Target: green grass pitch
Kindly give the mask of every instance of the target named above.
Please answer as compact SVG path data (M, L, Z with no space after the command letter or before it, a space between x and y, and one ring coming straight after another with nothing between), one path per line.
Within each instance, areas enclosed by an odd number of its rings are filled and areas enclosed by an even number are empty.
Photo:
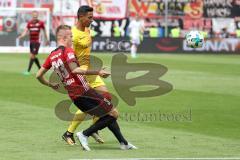
M67 98L67 96L56 92L48 88L41 85L35 78L35 74L28 76L21 75L28 65L28 54L0 54L0 121L1 125L0 130L0 159L7 160L15 160L19 159L30 160L34 159L57 160L77 159L86 158L129 158L184 157L240 157L240 57L236 55L217 55L155 54L141 55L135 60L128 60L134 63L149 62L162 64L168 68L168 72L161 78L173 85L174 89L169 93L163 96L148 98L138 98L136 107L130 107L120 99L119 107L118 108L122 114L119 121L122 131L129 141L139 147L139 150L121 151L116 140L107 129L100 131L106 144L96 144L90 137L89 141L92 152L84 152L79 145L75 146L68 146L61 140L61 136L68 126L68 122L60 120L55 116L54 109L55 105L60 101ZM150 113L160 113L168 115L184 115L181 120L163 118L157 120L148 118L148 122L143 118L130 117L130 115L138 115L139 113L143 115L150 115ZM96 54L104 61L104 65L110 66L112 54ZM110 91L117 95L111 83L111 79L107 79L106 82ZM92 122L88 121L81 124L77 131L79 131L89 126ZM47 55L39 55L41 62ZM36 73L36 65L31 72ZM129 113L127 117L125 113Z

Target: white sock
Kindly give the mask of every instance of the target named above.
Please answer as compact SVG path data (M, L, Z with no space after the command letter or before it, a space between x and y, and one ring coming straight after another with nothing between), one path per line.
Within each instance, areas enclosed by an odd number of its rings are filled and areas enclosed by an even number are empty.
M137 57L136 56L137 47L134 45L132 45L131 48L131 57L133 58Z

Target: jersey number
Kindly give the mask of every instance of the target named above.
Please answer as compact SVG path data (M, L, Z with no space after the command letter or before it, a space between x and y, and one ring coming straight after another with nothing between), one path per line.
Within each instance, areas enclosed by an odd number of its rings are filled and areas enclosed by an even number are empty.
M70 76L69 75L69 74L67 70L64 65L63 61L60 59L56 60L58 61L53 61L52 64L53 68L54 66L54 71L57 73L60 78L61 82L62 81Z

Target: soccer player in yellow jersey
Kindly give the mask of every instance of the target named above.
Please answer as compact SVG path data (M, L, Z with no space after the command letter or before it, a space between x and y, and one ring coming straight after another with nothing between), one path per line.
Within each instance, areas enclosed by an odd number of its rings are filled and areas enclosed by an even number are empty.
M81 65L81 69L82 69L86 70L90 68L90 60L91 42L92 42L89 28L88 28L92 22L93 18L93 10L92 8L88 6L87 8L86 6L81 9L79 7L78 15L78 21L76 25L77 26L72 27L73 41L73 46L76 56L78 60ZM62 137L67 143L71 145L75 144L75 141L73 135L76 129L85 118L86 116L87 115L80 110L78 110L75 114L75 116L68 129L64 134ZM85 77L91 87L104 94L106 98L111 99L107 89L104 82L103 81L100 77L100 76L93 75L89 76L89 75ZM100 136L96 133L95 133L91 136L99 143L104 143L104 142ZM79 14L81 12L85 12L84 16ZM94 118L93 120L94 122L99 118ZM79 16L81 16L81 20L80 18Z
M89 29L88 28L92 22L93 20L93 8L89 6L81 6L78 10L77 16L78 20L77 25L72 28L73 38L73 47L77 58L80 64L80 68L86 70L91 68L90 60L91 42L92 42ZM75 139L74 141L73 135L75 131L79 124L83 121L86 116L87 115L80 110L78 110L75 115L75 116L68 129L64 134L62 137L68 144L73 145L75 144ZM105 84L100 77L101 76L91 75L87 75L86 78L90 86L100 93L106 98L111 101L111 94L109 93ZM137 149L137 147L127 142L127 141L123 136L121 132L118 124L116 120L115 122L108 126L109 130L114 133L115 137L116 137L120 144L120 148L124 150L133 149ZM99 134L95 133L91 136L93 136L97 142L101 143L105 142L97 135ZM95 121L99 120L95 117Z

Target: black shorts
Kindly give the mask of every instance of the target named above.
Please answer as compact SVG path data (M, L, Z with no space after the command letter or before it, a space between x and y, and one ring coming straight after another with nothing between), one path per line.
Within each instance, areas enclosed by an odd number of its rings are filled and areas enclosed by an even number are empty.
M33 54L38 54L39 49L40 45L40 43L38 42L30 42L30 52Z
M85 94L73 100L74 104L82 111L91 115L98 116L96 117L101 117L105 115L112 110L113 106L112 103L100 94L98 93L93 89L89 89Z

